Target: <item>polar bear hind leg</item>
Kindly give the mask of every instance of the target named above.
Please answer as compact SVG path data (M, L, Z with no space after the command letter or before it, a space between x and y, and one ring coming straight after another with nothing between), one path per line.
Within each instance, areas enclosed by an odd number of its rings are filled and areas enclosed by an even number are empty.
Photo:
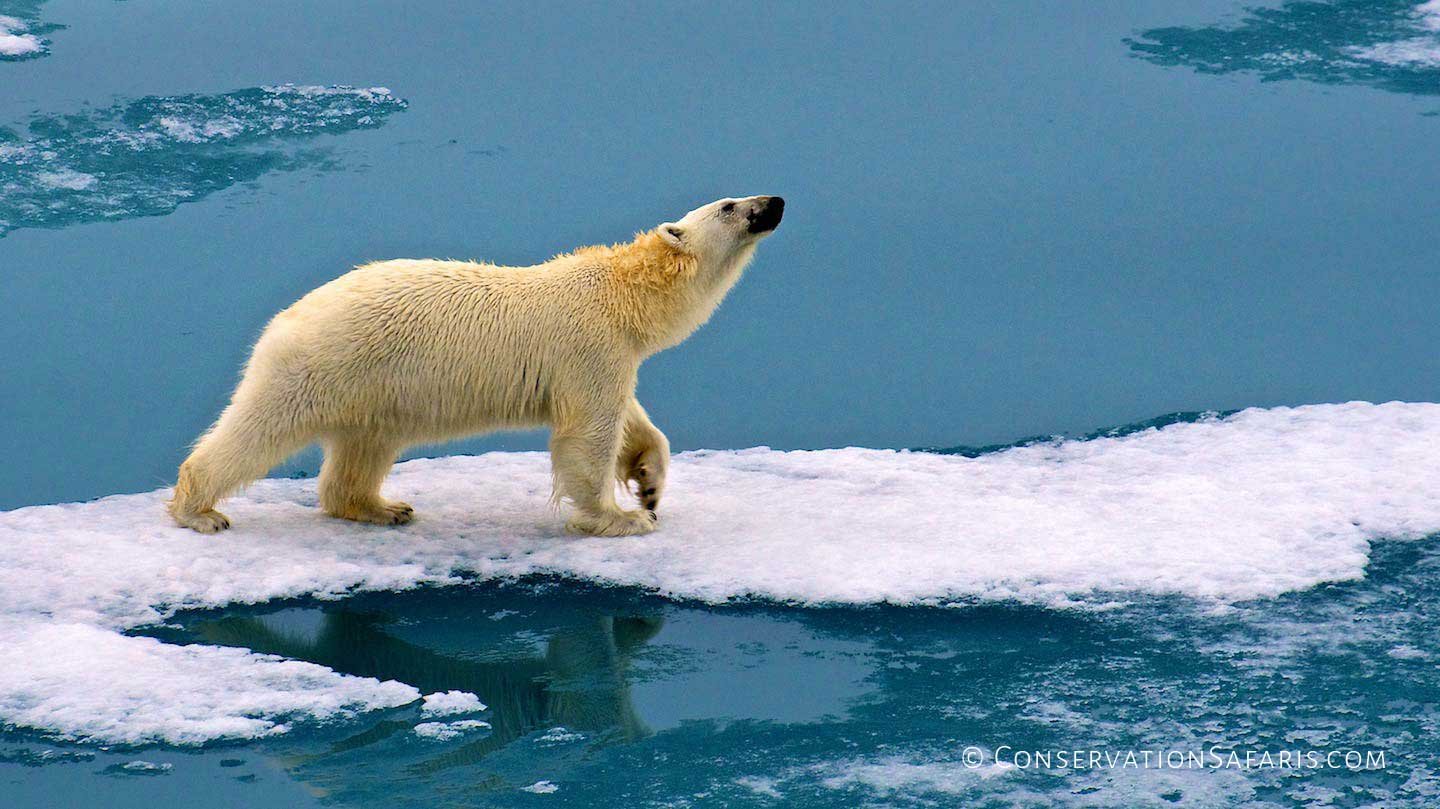
M242 405L232 404L197 442L193 451L180 468L173 496L166 506L177 523L201 533L214 533L230 527L228 517L213 508L218 501L258 478L308 443L309 436L277 427Z
M400 449L397 444L371 435L355 434L341 434L327 437L323 442L324 458L319 479L319 496L321 508L333 516L354 521L385 525L397 525L411 522L414 511L409 504L380 497L381 484L395 461Z

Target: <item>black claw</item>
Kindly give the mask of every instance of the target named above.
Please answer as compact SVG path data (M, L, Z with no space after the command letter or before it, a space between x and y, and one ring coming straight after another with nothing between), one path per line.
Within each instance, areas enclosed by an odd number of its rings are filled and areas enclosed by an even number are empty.
M649 516L653 519L659 519L655 512L653 508L648 510Z

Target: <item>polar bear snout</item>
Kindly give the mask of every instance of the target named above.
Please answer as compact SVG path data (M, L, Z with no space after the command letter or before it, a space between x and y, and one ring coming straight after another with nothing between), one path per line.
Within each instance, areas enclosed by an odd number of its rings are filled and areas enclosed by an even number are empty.
M748 225L747 229L749 233L756 234L767 233L774 230L780 223L782 218L785 204L783 198L775 196L754 197L747 215Z

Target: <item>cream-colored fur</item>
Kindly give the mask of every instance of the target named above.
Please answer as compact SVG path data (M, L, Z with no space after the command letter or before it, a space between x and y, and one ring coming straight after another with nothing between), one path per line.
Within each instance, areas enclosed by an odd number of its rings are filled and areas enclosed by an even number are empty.
M272 320L257 342L231 402L181 466L169 511L180 524L208 534L230 525L215 503L318 439L326 452L319 482L320 504L333 516L385 525L409 522L411 506L380 497L380 486L398 454L407 446L507 428L549 426L556 497L574 503L567 529L583 534L619 535L651 532L668 470L669 444L634 396L638 365L649 355L678 343L704 323L743 271L757 244L779 221L784 201L771 197L719 200L617 246L584 248L533 267L506 267L458 261L398 260L365 265L314 290ZM643 510L624 510L616 503L615 482L634 483Z

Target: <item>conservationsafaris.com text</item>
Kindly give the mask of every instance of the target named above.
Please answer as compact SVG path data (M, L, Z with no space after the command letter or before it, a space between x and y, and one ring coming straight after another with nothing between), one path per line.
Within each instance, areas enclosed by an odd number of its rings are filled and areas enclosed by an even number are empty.
M966 767L974 768L994 766L1002 768L1037 769L1234 769L1240 770L1283 769L1302 770L1329 769L1357 771L1386 769L1386 753L1378 750L1337 749L1257 750L1216 747L1166 750L1052 749L1019 749L1009 745L995 747L993 757L986 756L981 748L974 746L965 748L961 759Z

